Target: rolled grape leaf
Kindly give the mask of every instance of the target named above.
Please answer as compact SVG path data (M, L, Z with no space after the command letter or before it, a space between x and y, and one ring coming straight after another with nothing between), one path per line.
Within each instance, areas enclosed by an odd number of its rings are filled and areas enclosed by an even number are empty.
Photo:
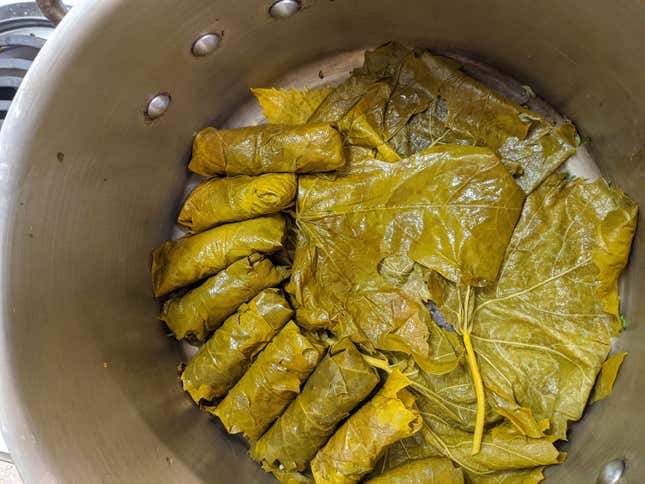
M382 474L367 481L368 484L464 484L464 477L461 469L455 468L451 460L446 458L437 457L418 460L411 460Z
M280 214L235 223L227 224L196 235L184 237L176 241L167 241L153 251L152 272L153 290L155 296L163 296L179 288L199 281L220 271L235 261L256 252L265 253L272 253L282 248L285 236L286 222Z
M248 301L264 289L276 286L289 276L290 270L284 266L276 266L267 258L259 254L253 254L248 257L237 261L216 275L208 279L201 285L182 296L170 299L164 305L160 317L174 333L177 339L189 338L195 340L203 340L242 304Z
M300 173L332 171L345 165L341 135L331 124L323 123L302 125L263 125L227 130L218 130L214 128L205 128L194 138L192 158L188 167L191 171L204 176L229 175L257 175L265 173L274 173L295 172Z
M481 286L495 280L508 242L522 207L523 193L493 153L483 148L453 145L434 147L396 164L370 160L356 163L344 174L333 179L314 176L300 177L297 207L297 221L300 231L293 269L288 291L293 294L299 323L311 327L330 328L339 338L349 336L355 341L384 350L412 353L420 364L431 355L428 343L430 316L423 304L427 298L423 270L415 269L415 261L456 281ZM391 277L386 262L407 256L411 263L398 277Z
M637 206L623 192L601 180L590 182L569 178L564 174L554 174L527 198L521 217L510 243L496 283L478 291L473 313L473 345L481 365L482 376L487 392L495 395L491 402L526 435L530 435L538 428L548 429L548 434L558 439L565 439L568 422L580 419L599 371L609 352L611 339L619 334L622 327L614 304L608 304L607 294L616 294L619 273L626 264L637 221ZM456 322L458 309L457 294L453 284L445 282L431 285L432 298L450 324ZM438 389L443 385L436 377ZM511 411L517 418L508 418Z
M282 484L314 484L313 478L306 474L295 471L289 471L282 469L279 467L271 467L263 464L263 469L267 472L272 473L277 480Z
M289 403L300 391L300 387L314 369L321 358L321 349L300 332L299 328L290 321L266 347L243 376L218 405L208 411L220 419L229 433L234 434L242 433L249 440L256 441L276 418L281 414Z
M222 396L235 384L247 369L255 355L261 351L280 329L293 315L293 311L279 289L272 288L263 290L247 304L240 306L235 314L231 315L201 348L186 366L181 376L184 390L188 392L197 404L202 400L209 401Z
M264 215L273 214L285 209L293 203L296 194L297 182L295 174L285 173L283 174L267 174L254 177L248 176L241 176L212 179L200 185L194 189L185 202L178 217L178 222L195 232L200 232L208 228L225 223L245 220Z
M273 124L286 124L290 125L299 124L304 124L312 115L325 99L334 89L326 86L321 88L311 90L307 89L299 90L293 89L255 88L251 90L261 107L264 115L269 122Z
M592 394L591 402L595 402L603 399L609 396L613 389L614 384L625 357L627 353L623 352L614 355L607 359L603 364Z
M307 381L302 391L290 405L284 413L251 449L251 456L259 462L264 462L273 467L278 466L282 469L304 471L312 458L333 432L340 421L347 417L352 410L369 395L380 380L376 371L368 365L354 345L348 340L343 340L332 348Z
M422 421L415 403L415 397L406 388L409 384L409 380L397 370L394 370L378 393L347 420L332 436L324 447L318 451L311 463L311 471L317 484L328 483L336 484L358 482L372 470L386 448L393 443L410 436L419 431Z

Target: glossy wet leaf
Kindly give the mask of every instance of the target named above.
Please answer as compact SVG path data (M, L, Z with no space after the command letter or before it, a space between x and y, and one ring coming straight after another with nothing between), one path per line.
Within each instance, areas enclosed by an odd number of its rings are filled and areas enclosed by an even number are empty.
M591 402L595 402L604 399L610 395L613 389L614 384L627 353L624 352L613 355L604 362L594 388L593 393L591 398Z
M555 127L543 117L520 106L498 94L461 71L461 66L453 60L420 50L410 51L397 44L390 43L366 53L365 65L354 75L377 82L386 82L391 88L381 125L376 127L386 141L404 157L420 151L437 142L485 145L499 154L508 170L517 176L517 183L528 193L575 152L575 130L569 122Z
M516 418L510 420L528 436L539 428L558 439L565 439L567 424L580 418L597 375L609 351L611 339L620 333L621 325L618 316L606 311L605 294L616 291L618 272L612 268L625 266L638 215L636 205L618 189L601 180L591 183L558 174L551 177L527 198L522 215L508 248L497 284L478 290L473 325L473 342L480 364L487 393L496 395L491 401L501 408L515 413ZM432 296L449 322L456 320L456 292L451 284L435 280L431 287ZM602 248L603 257L596 256Z
M198 234L184 237L176 241L165 242L153 251L152 270L153 291L155 296L162 296L182 287L199 281L220 271L232 263L255 252L272 253L282 248L285 236L286 222L280 214L220 226Z
M464 484L464 478L462 470L455 467L451 461L446 458L437 457L417 460L411 460L382 474L367 481L368 484Z
M263 125L225 130L220 130L210 127L200 131L194 139L192 157L188 167L191 171L207 177L223 175L257 175L267 173L302 173L331 171L341 167L345 164L342 141L339 133L332 125L324 123L301 125Z
M266 119L273 124L304 124L312 115L329 94L332 92L333 88L325 86L321 88L312 90L306 89L298 90L294 89L258 88L251 89L252 94L256 97Z
M343 340L330 349L329 354L323 359L307 381L301 392L282 415L251 449L250 454L256 460L281 469L304 471L310 461L334 431L339 422L348 416L350 412L368 396L380 380L375 370L368 365L354 345L348 340Z
M212 414L219 417L228 432L234 434L241 433L249 440L256 441L269 426L284 410L300 391L301 385L315 368L322 355L320 347L303 335L294 322L289 322L258 356L250 368L217 406L207 410Z
M225 269L185 294L168 300L164 304L160 317L174 333L177 339L203 340L242 304L248 301L264 289L276 286L289 276L290 270L285 266L275 266L270 259L256 253L248 257L238 260Z
M199 185L193 190L184 203L178 217L178 222L194 232L200 232L211 227L225 223L245 220L282 211L293 203L295 198L297 185L296 175L289 173L278 173L256 176L244 176L217 178L205 182Z
M454 353L430 354L428 343L430 316L423 303L429 296L425 287L426 272L418 264L440 272L454 280L475 285L484 285L495 279L508 241L522 206L523 194L495 156L486 149L463 146L446 145L436 147L395 164L371 160L355 163L349 171L335 178L308 176L300 177L297 211L297 221L300 232L289 289L296 299L298 322L307 326L331 328L339 337L350 336L355 341L381 349L412 354L424 365L423 358L431 357L435 363L450 362L451 370L456 363ZM397 257L407 259L410 264L396 277L392 277L390 265Z
M350 417L332 436L324 447L320 449L311 463L311 470L317 484L326 483L336 484L357 482L370 472L387 447L397 441L410 436L419 431L422 421L415 404L415 398L406 388L410 382L401 373L395 370L389 377L377 394Z
M450 423L431 413L431 407L427 407L426 411L422 410L424 418L424 424L421 432L427 444L463 468L468 474L486 476L502 471L517 470L561 463L566 455L558 451L552 443L553 439L545 437L537 439L530 438L525 436L509 423L502 423L485 432L482 443L481 451L474 456L471 451L472 434L453 427Z
M468 482L474 484L538 484L544 480L543 467L536 467L531 469L523 469L519 470L503 471L485 475L479 475L466 472Z
M202 400L209 401L222 396L234 385L250 365L252 360L266 345L292 316L293 311L279 289L272 288L264 290L246 304L241 305L234 314L227 318L189 362L182 373L181 378L184 390L188 392L197 404Z

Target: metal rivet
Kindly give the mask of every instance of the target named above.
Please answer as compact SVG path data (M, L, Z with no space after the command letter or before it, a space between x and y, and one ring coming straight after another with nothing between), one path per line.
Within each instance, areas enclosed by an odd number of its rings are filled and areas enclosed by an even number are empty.
M295 14L301 7L300 0L279 0L272 4L269 10L269 14L273 17L277 19L282 19L287 18Z
M597 484L616 484L621 478L625 470L625 464L624 460L620 459L615 459L605 464L601 470L597 480Z
M199 57L203 57L208 55L214 52L218 48L221 38L221 34L212 33L208 33L201 36L193 43L191 51L194 56Z
M148 119L153 120L160 118L167 110L169 108L171 101L171 96L166 93L162 93L153 97L148 103L145 114Z

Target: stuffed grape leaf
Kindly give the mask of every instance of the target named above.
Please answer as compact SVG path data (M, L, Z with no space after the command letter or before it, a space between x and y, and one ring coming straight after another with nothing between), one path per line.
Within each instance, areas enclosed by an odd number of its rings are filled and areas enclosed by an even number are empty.
M258 101L268 122L274 124L285 124L289 125L302 124L306 123L321 104L334 89L328 86L317 89L308 89L298 90L294 89L254 88L251 91Z
M276 418L281 414L289 403L300 391L300 387L314 369L322 355L321 348L302 334L295 323L289 322L258 356L249 369L216 407L207 409L212 414L219 417L228 432L232 434L242 433L249 440L256 441Z
M257 175L265 173L276 173L293 172L302 173L331 171L341 167L345 164L342 139L336 128L326 122L302 125L262 125L225 130L220 130L210 127L199 132L193 141L193 152L188 168L195 173L208 177L220 175Z
M209 401L222 396L235 384L247 369L255 355L261 351L280 329L293 315L293 311L279 289L272 288L263 290L247 304L241 304L236 313L227 318L189 362L183 371L181 377L184 390L188 392L197 404L202 400Z
M160 317L174 333L177 339L189 338L199 341L203 340L242 304L248 301L264 289L276 286L289 276L290 270L285 266L275 266L271 260L256 253L246 258L238 260L222 271L207 280L201 285L181 296L170 299L164 303Z
M309 462L334 431L339 422L348 416L350 412L368 396L380 380L377 372L366 363L361 354L349 340L343 340L331 348L329 353L322 361L307 381L302 391L273 425L253 446L250 453L255 460L266 463L273 467L278 466L282 469L304 471Z
M455 281L480 286L495 280L507 244L521 209L524 195L493 153L486 149L466 146L446 145L434 147L398 163L369 160L358 162L348 171L336 178L305 176L300 178L297 205L297 222L300 230L293 271L288 290L294 295L299 323L309 327L327 327L339 337L350 336L354 341L380 349L413 354L421 364L430 357L428 339L431 317L424 305L425 273L413 261L440 272ZM389 265L398 258L412 262L398 279L391 277Z
M415 403L415 397L406 388L410 382L399 370L394 370L378 393L351 416L332 436L324 447L318 451L311 463L311 471L317 484L330 483L336 484L357 482L370 472L387 447L397 441L410 436L419 431L422 421Z
M367 481L368 484L464 484L464 478L462 470L454 467L453 463L449 459L440 457L436 457L417 460L411 460L384 473Z
M195 235L184 237L176 241L166 241L153 252L152 269L153 290L155 296L162 296L182 287L197 282L206 277L217 273L237 260L250 255L255 252L272 253L282 248L285 236L286 222L280 214L235 223L223 225Z
M277 173L257 176L241 176L212 179L196 187L188 197L183 206L178 217L178 222L194 232L200 232L211 227L225 223L245 220L282 211L293 203L296 194L297 182L295 174L287 173Z
M621 325L614 304L607 305L607 295L616 293L618 275L626 263L637 220L637 207L626 195L603 180L587 183L579 179L570 179L564 174L554 174L527 198L521 218L511 240L496 284L478 290L473 315L473 345L479 361L487 394L494 396L489 401L525 435L534 435L541 430L558 439L566 438L567 423L580 418L601 366L609 351L611 339L620 333ZM432 297L450 324L457 320L457 291L451 283L436 279L430 286Z

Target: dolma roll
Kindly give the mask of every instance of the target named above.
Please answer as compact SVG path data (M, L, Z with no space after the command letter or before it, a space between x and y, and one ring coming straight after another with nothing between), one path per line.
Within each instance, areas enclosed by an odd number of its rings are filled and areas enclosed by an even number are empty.
M192 158L188 167L192 171L203 176L232 175L257 175L265 173L279 173L290 172L303 173L332 171L344 165L343 145L341 136L334 126L326 123L299 125L275 125L269 124L226 130L218 130L212 127L202 130L194 140Z
M311 470L316 483L332 483L336 484L357 482L372 470L384 450L393 443L416 433L422 427L422 419L415 403L415 396L405 388L411 383L400 371L394 370L377 394L346 421L332 436L324 447L318 451L311 463Z
M430 483L445 484L464 484L464 478L462 470L455 467L450 459L443 457L434 457L409 461L389 470L377 477L371 479L366 483L371 484L426 484Z
M181 376L184 390L188 392L197 404L202 400L210 401L225 394L245 372L253 359L266 345L293 315L293 311L279 289L271 288L262 291L247 304L240 306L236 313L227 318L222 325L200 349L187 365Z
M165 295L176 289L191 284L216 273L237 260L250 255L254 252L271 253L282 248L285 235L286 221L281 215L278 214L220 226L199 234L164 243L153 252L152 273L154 295L158 297Z
M284 266L276 266L266 257L256 253L246 258L238 260L216 275L208 279L200 286L188 292L183 296L170 299L164 304L160 318L165 322L179 340L188 337L200 341L206 338L210 332L218 326L242 304L248 301L265 288L273 287L277 285L289 276L289 269Z
M241 433L251 441L256 441L268 427L284 410L289 403L300 391L300 386L314 369L321 357L321 349L301 333L297 325L290 321L258 356L248 370L215 409L209 409L209 412L219 417L229 433L234 434Z
M282 469L303 471L319 449L323 446L338 424L342 420L369 395L379 381L378 373L367 364L352 342L347 339L335 345L321 362L306 383L302 391L290 405L285 412L258 441L251 450L251 456L259 462L264 462L272 466L282 466Z
M200 232L208 228L224 223L244 220L281 211L291 205L295 197L297 185L296 175L291 173L273 173L253 177L243 175L235 177L218 178L210 180L196 187L188 197L181 210L177 221L195 232Z

